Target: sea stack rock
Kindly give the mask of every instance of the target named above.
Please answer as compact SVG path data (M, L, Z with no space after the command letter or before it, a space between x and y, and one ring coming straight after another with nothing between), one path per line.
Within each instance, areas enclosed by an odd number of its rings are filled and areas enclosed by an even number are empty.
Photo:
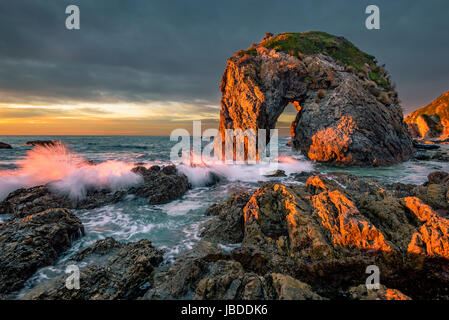
M411 113L405 120L409 127L410 132L414 138L427 139L445 140L449 139L449 90L428 105L417 110Z
M267 34L259 44L254 44L248 49L239 51L229 58L220 86L222 94L219 131L223 142L226 129L252 129L257 133L257 129L267 129L267 144L269 140L269 129L275 129L277 120L290 102L298 112L295 120L292 124L292 147L314 161L342 166L373 166L388 165L408 160L412 154L412 140L403 117L397 94L384 68L376 64L375 58L361 51L346 39L321 32L312 31L303 33L286 33L275 36ZM220 152L220 142L218 138L214 149ZM257 146L245 145L248 152Z

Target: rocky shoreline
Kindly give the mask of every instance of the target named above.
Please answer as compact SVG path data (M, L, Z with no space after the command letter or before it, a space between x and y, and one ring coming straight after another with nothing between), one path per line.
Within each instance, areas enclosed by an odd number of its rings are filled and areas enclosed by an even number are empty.
M261 183L257 189L240 192L211 206L205 214L211 218L201 225L200 240L191 250L179 254L173 263L163 263L163 253L146 240L128 243L119 242L111 238L100 240L79 252L64 264L81 265L81 290L70 290L65 287L66 274L44 282L25 293L22 299L291 299L299 300L342 299L449 299L449 201L449 174L445 172L432 172L423 186L399 183L389 184L370 178L363 178L343 173L303 173L291 175L297 183L283 184L274 176L271 182ZM13 213L13 218L0 225L0 265L1 275L0 298L10 299L39 268L55 264L59 256L70 247L72 242L83 235L84 227L71 209L94 207L121 200L127 192L147 198L150 203L164 203L181 196L189 187L187 179L174 166L132 169L143 176L142 184L121 193L93 192L82 203L75 203L54 194L45 186L15 191L0 205L1 213ZM365 286L366 268L372 264L380 268L380 290L367 290Z

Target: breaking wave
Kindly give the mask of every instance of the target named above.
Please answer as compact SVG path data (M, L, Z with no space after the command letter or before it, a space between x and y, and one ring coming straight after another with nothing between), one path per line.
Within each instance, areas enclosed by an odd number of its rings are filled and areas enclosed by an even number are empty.
M219 160L208 159L203 162L203 158L192 155L183 154L182 164L178 165L178 169L188 177L189 181L193 186L198 187L207 186L212 184L218 180L224 180L232 182L238 181L243 182L255 182L269 180L268 176L278 170L284 171L286 175L293 173L297 173L305 171L312 171L313 167L312 163L299 158L295 158L288 156L280 156L277 163L268 164L264 163L248 164L225 164Z
M11 192L20 188L26 188L48 184L56 191L68 196L73 199L82 199L90 188L117 190L129 187L141 181L141 176L132 172L133 164L117 161L108 161L93 165L87 162L80 156L70 151L66 146L61 143L57 143L52 146L38 146L28 152L25 158L16 163L18 169L5 171L0 171L0 200L2 200Z

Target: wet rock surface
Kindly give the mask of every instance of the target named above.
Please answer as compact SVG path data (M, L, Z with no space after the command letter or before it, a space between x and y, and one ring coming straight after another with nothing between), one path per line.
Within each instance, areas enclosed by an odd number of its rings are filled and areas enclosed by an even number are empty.
M134 299L143 294L150 280L150 276L154 268L162 262L162 251L154 248L149 240L141 240L137 242L127 243L118 242L112 238L106 238L81 251L71 260L66 263L82 266L88 264L84 267L80 267L80 289L66 289L67 274L43 283L34 288L25 294L21 299L46 300L101 300Z
M216 216L205 224L203 234L208 241L234 243L242 238L241 246L233 249L229 257L212 262L205 262L200 259L183 261L182 266L189 266L187 274L195 274L195 279L189 282L190 297L212 299L225 296L276 299L281 297L280 290L273 294L273 273L292 278L285 283L297 283L312 298L311 293L323 298L336 299L448 299L449 260L449 222L448 217L449 201L449 175L445 172L433 172L424 185L394 184L383 183L372 178L362 178L342 173L331 173L326 176L310 174L299 177L306 181L305 185L284 185L273 183L263 184L257 191L236 195L211 207L207 213ZM370 265L379 266L382 286L381 290L374 292L358 287L367 277L365 270ZM234 237L212 236L220 229ZM230 293L232 278L236 281L238 289ZM248 278L253 279L252 286L247 288ZM182 292L172 297L177 298L188 293ZM295 289L284 289L289 292L298 293ZM159 288L156 281L153 293ZM153 294L147 294L146 298L154 298Z
M109 190L89 190L86 195L86 197L81 200L73 200L63 195L60 195L56 190L52 190L51 184L44 186L39 186L31 188L22 188L10 193L6 199L0 203L0 213L13 213L15 217L25 217L32 214L37 213L50 208L64 208L81 210L82 209L93 209L108 204L115 203L123 199L126 195L126 193L121 191L116 192L112 192Z
M355 165L372 166L388 165L408 160L412 155L412 140L407 128L396 93L385 70L377 65L374 58L360 51L344 38L330 35L323 32L309 32L305 33L288 33L266 38L246 51L242 51L229 58L221 82L220 89L222 94L219 131L221 139L216 141L215 150L220 154L226 149L221 144L225 139L225 129L252 129L256 133L258 129L274 129L279 117L289 103L293 104L298 112L295 120L292 124L292 140L293 148L300 151L310 159L319 162L342 166L351 166ZM248 152L255 152L256 143L248 145ZM345 63L337 58L345 56Z
M213 205L206 210L205 214L214 218L204 223L201 228L202 230L200 235L203 239L219 243L233 244L240 243L243 239L244 222L243 217L243 209L250 197L247 193L242 193L238 194L235 194L225 200Z
M145 167L135 167L132 171L143 176L144 182L138 186L131 188L130 193L132 193L142 197L148 198L150 204L160 204L165 203L180 197L190 188L190 185L187 177L183 174L178 172L175 166L168 166L160 168L159 166L153 166L147 170Z
M80 237L84 230L82 223L70 210L60 209L51 209L23 218L18 218L2 224L0 224L0 296L7 294L20 289L25 284L26 280L34 274L38 269L55 263L61 253L70 248L72 241Z
M279 299L293 299L297 300L322 299L319 295L315 294L308 285L285 275L273 273L274 274L259 275L253 272L247 272L239 262L232 260L229 255L217 246L210 243L202 241L195 246L192 250L185 253L178 258L168 271L160 272L155 275L154 287L145 294L144 299L169 299L192 298L198 300L246 300Z
M100 207L106 205L116 203L124 199L127 194L134 194L143 197L148 198L151 204L157 204L164 203L182 196L190 187L187 177L183 174L178 173L176 167L172 166L162 167L154 166L148 169L144 167L135 167L132 172L142 175L143 179L142 183L127 190L117 191L112 191L108 189L88 189L84 198L77 200L71 199L65 195L61 195L50 183L44 186L38 186L31 188L24 188L11 192L4 201L0 202L0 214L11 213L16 217L24 217L51 208L64 208L80 210L86 210Z

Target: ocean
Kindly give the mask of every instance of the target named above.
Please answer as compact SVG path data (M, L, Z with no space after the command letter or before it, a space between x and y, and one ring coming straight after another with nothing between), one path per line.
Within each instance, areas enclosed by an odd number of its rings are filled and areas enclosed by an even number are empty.
M42 281L52 278L64 272L64 263L76 252L100 239L111 237L123 241L135 241L145 238L151 240L156 247L165 250L165 263L169 264L181 251L189 249L199 240L199 226L209 218L204 215L205 210L211 205L235 192L251 189L256 189L260 182L271 180L262 174L259 165L228 165L218 164L207 166L191 166L187 164L180 164L177 169L187 175L193 187L183 197L163 205L150 205L145 199L129 196L123 201L96 209L75 211L85 226L86 235L73 243L73 247L64 254L56 265L40 269L27 283L18 296ZM130 173L130 169L138 165L166 165L170 163L170 150L177 142L171 141L169 136L0 136L0 141L13 145L13 150L0 150L0 200L4 199L11 191L23 187L30 187L47 183L56 180L61 181L61 191L72 197L82 197L85 187L95 185L119 189L136 183L135 175ZM307 160L302 155L295 153L286 145L289 137L279 137L279 169L286 171L287 177L275 178L287 183L298 183L289 174L305 171L332 172L346 172L361 176L374 177L390 182L398 182L418 184L425 182L428 174L433 171L442 170L449 171L449 164L443 162L423 161L415 162L411 161L387 167L373 168L338 168L317 164ZM36 152L33 147L25 146L26 142L33 140L52 140L61 141L63 146L45 151ZM209 187L210 171L225 178L217 184ZM88 161L98 165L81 167L79 163ZM0 215L0 222L8 219L10 215Z

